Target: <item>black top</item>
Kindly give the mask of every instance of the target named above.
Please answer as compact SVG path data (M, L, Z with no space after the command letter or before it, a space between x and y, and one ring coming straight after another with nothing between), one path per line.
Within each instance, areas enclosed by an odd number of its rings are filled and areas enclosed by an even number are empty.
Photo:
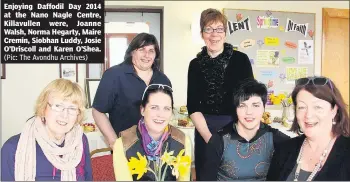
M253 73L251 64L247 55L241 52L233 50L233 46L231 44L225 43L223 52L215 58L212 58L208 55L206 47L203 47L201 52L198 53L197 57L190 62L188 72L187 101L187 106L189 115L195 112L202 112L203 114L224 115L234 115L232 112L232 94L238 87L240 81L249 78L253 78Z
M318 172L313 181L350 181L350 138L342 136L339 136L336 140L322 169ZM301 135L285 142L275 148L275 151L271 163L267 177L267 181L283 181L287 179L296 164L297 158L299 154L300 149L305 138L305 135Z
M263 123L261 123L259 128L255 136L249 141L248 141L239 135L236 129L235 124L230 123L216 133L214 133L208 142L206 147L205 162L201 171L200 178L207 181L216 181L219 169L224 151L224 141L223 137L226 135L230 135L230 138L232 141L235 140L241 143L252 143L254 142L267 133L272 133L273 139L273 147L280 143L289 139L290 137L281 132L277 129L275 129L268 125ZM253 172L255 169L250 170Z
M136 73L132 65L124 63L121 63L110 68L105 71L98 86L92 107L100 112L109 114L109 119L116 134L131 127L132 126L137 124L141 117L140 108L142 96L143 92L147 85L145 83ZM151 79L150 84L165 84L171 86L171 82L170 81L165 74L156 69L153 69L153 74Z
M299 173L298 180L299 181L307 181L307 180L311 174L313 172L305 171L302 169L301 168ZM295 173L297 168L297 166L296 164L292 171L288 177L286 181L294 181L295 177ZM316 174L317 176L317 173Z

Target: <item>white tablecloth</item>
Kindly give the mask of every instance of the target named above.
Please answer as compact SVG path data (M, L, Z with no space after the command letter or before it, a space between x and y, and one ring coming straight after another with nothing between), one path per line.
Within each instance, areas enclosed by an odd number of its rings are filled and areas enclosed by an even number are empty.
M89 132L84 134L88 137L87 138L89 143L90 154L93 150L104 148L110 147L105 143L104 138L101 132L99 131L95 131L97 132ZM92 156L95 157L105 155L112 154L109 152L101 152L94 155Z

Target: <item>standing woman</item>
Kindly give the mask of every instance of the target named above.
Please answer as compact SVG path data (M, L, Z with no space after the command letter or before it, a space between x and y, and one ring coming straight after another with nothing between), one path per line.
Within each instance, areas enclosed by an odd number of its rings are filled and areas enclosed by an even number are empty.
M146 33L140 33L132 40L125 54L123 63L114 66L106 70L103 75L100 82L95 95L92 107L92 115L98 127L106 139L112 149L118 133L129 128L137 123L141 116L139 110L139 108L141 101L140 99L145 88L151 84L165 84L171 86L171 82L165 74L160 71L158 67L160 59L160 50L158 42L154 35Z
M233 93L238 87L240 82L248 78L253 78L253 74L251 65L248 56L241 52L233 50L233 45L225 43L227 24L227 19L220 11L213 9L207 9L202 12L200 20L201 35L206 45L202 49L190 63L188 73L187 102L188 112L196 127L195 136L195 159L196 173L198 174L203 164L203 158L205 155L205 145L211 137L214 132L233 121L231 109L232 97Z

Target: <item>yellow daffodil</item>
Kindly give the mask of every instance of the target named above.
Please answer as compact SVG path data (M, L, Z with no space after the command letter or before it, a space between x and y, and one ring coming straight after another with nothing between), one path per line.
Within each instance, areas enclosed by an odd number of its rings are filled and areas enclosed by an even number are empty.
M286 96L285 94L280 94L279 93L278 98L282 100L287 97Z
M278 105L281 104L281 99L277 98L276 99L272 99L274 100L272 101L274 105Z
M170 152L165 151L161 158L162 164L163 166L165 162L166 163L169 165L171 165L171 163L174 159L174 155L173 157L174 151L170 151Z
M177 156L172 162L173 168L172 174L176 176L177 179L180 176L186 176L184 175L188 174L190 168L191 162L190 156L187 155L183 156L183 155L185 151L186 150L182 149Z
M293 103L291 95L288 99L288 103L291 104Z
M137 174L137 180L139 180L147 171L147 160L145 156L143 156L138 152L137 151L137 155L139 159L135 158L136 157L131 157L128 163L128 166L130 171L133 176L133 174Z

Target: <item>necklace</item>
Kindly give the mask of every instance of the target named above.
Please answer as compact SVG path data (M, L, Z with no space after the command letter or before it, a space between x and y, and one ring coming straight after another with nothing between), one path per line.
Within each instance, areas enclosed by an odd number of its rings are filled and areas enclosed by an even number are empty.
M322 167L322 163L325 159L328 153L329 148L331 143L336 137L335 137L329 141L328 145L325 149L320 157L319 161L316 165L314 169L310 175L307 179L306 181L311 181L315 176L317 172L321 170ZM298 181L299 174L301 169L301 163L302 152L305 145L307 141L306 137L305 139L300 150L297 160L297 168L295 172L295 176L294 181Z

